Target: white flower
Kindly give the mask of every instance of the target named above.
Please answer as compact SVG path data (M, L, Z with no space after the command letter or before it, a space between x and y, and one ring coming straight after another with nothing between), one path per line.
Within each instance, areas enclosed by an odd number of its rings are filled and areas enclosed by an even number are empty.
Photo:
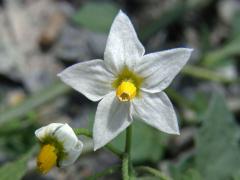
M103 60L98 59L76 64L64 70L59 76L64 82L83 94L92 101L97 101L101 100L98 105L93 129L94 147L95 150L105 145L130 125L133 121L133 117L141 118L146 123L164 132L172 134L179 134L179 130L176 116L172 105L167 95L163 91L171 82L186 63L190 57L192 49L182 48L173 49L144 55L144 48L138 39L135 31L128 17L121 11L120 11L113 22L107 42Z
M76 159L78 158L82 151L83 145L81 141L79 141L72 128L67 124L56 123L52 123L48 125L40 128L35 131L35 135L39 140L41 144L41 150L38 156L37 163L38 169L43 173L47 173L52 167L56 165L60 167L63 166L67 166L75 162Z

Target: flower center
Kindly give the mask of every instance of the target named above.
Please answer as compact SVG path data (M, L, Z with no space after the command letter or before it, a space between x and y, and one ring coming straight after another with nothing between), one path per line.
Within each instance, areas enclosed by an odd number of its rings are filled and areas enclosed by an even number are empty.
M136 90L137 90L134 84L128 81L123 81L118 87L116 91L116 96L117 96L119 100L124 102L132 100L136 95Z
M45 144L47 145L43 145L37 158L37 166L39 171L44 174L50 171L57 163L57 150L54 145L49 144Z
M144 78L140 76L131 70L126 66L124 66L122 70L117 74L116 79L112 82L112 86L115 90L116 88L116 95L120 101L129 101L136 97L139 97L140 95L140 88L144 80Z

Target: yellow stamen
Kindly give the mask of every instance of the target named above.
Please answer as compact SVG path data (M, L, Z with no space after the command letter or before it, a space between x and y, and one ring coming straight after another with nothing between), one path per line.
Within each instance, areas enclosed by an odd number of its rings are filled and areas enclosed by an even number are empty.
M123 81L118 87L116 91L116 95L120 101L129 101L133 99L136 95L136 90L137 90L134 84L128 81Z
M50 171L53 167L54 166L56 165L57 161L57 153L56 149L53 145L47 144L45 145L43 145L37 158L37 166L39 171L44 174Z

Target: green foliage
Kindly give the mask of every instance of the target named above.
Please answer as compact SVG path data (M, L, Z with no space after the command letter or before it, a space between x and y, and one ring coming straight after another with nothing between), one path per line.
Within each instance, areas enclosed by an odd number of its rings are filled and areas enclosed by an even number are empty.
M163 135L163 134L147 125L137 120L133 122L133 126L132 147L131 157L132 156L133 161L137 162L142 161L146 161L157 162L161 157L163 153L164 149L164 145L166 140L166 136ZM123 133L113 140L112 145L122 150L124 150L125 138L125 133Z
M240 12L238 11L239 12L235 12L235 14L232 19L232 25L231 23L232 29L231 28L232 34L231 32L230 37L232 40L236 40L236 36L237 38L240 37L240 33L239 35L240 31Z
M189 168L191 169L189 169L182 175L181 180L202 180L203 179L200 174L197 170L193 169Z
M214 95L211 101L208 114L204 120L203 126L200 129L196 141L196 169L201 173L205 180L221 180L229 179L239 170L240 164L240 158L239 154L240 150L239 144L240 130L233 117L231 113L227 108L225 101L221 95Z
M0 179L3 180L19 180L23 177L27 170L27 163L30 158L36 150L36 146L35 146L31 149L25 154L17 160L13 162L6 164L0 168Z
M200 174L194 169L195 167L194 158L194 154L191 152L189 152L185 154L181 156L181 157L177 163L173 165L174 164L170 164L170 168L173 179L184 180L200 180Z
M88 28L93 31L106 33L108 32L113 20L117 13L118 9L117 7L110 3L97 3L92 2L88 3L79 10L73 17L73 21L78 24Z
M28 116L26 119L19 120L19 119L14 120L7 122L9 123L4 123L0 125L1 130L0 133L0 149L4 151L4 155L10 158L16 158L18 155L26 152L26 149L29 149L36 141L35 142L34 130L37 128L36 123L36 118ZM31 136L28 135L31 134Z
M234 120L232 113L228 109L225 101L222 95L214 94L211 101L207 114L204 116L202 125L198 131L196 138L196 147L195 151L182 155L178 163L173 165L171 163L170 168L171 172L174 179L187 180L202 180L200 179L209 180L216 180L237 179L239 178L240 170L240 158L239 154L240 150L239 144L240 130L237 124Z
M233 63L232 61L228 61L235 55L239 55L240 49L240 35L239 37L240 31L240 15L239 11L238 14L237 12L232 20L232 25L231 34L227 43L223 44L225 45L213 51L209 52L203 60L203 63L204 65L212 68L213 67L221 65L225 65L222 63Z

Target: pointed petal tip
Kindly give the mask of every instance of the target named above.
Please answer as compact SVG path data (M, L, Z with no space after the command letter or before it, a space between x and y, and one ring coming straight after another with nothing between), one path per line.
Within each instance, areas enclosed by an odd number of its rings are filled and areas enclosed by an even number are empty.
M178 47L180 48L176 48L174 49L184 50L190 52L190 53L194 51L194 49L193 48L183 47Z
M98 148L94 146L93 150L94 150L95 153L98 149Z
M169 131L164 131L159 129L159 130L171 135L178 135L179 136L180 135L180 131L178 130L169 130L171 131L167 130Z
M177 129L169 133L175 135L180 135L180 133L179 129Z
M63 75L64 69L63 71L57 74L57 77L61 79L63 82L64 80L64 73Z
M95 144L94 142L94 149L93 147L94 152L101 148L102 146L98 144Z
M178 135L179 137L180 133L178 130L178 133L177 131L175 135Z
M130 21L129 17L128 16L125 12L120 9L117 15L116 14L116 18L126 18Z
M94 152L101 148L101 144L100 146L99 143L96 143L100 141L99 140L95 134L94 132L93 134L93 148ZM93 129L93 131L94 131L94 130Z
M120 9L117 15L127 15Z
M178 125L174 128L170 128L172 129L167 132L168 133L174 135L180 135L180 130Z
M190 53L191 53L195 50L193 48L187 48Z

